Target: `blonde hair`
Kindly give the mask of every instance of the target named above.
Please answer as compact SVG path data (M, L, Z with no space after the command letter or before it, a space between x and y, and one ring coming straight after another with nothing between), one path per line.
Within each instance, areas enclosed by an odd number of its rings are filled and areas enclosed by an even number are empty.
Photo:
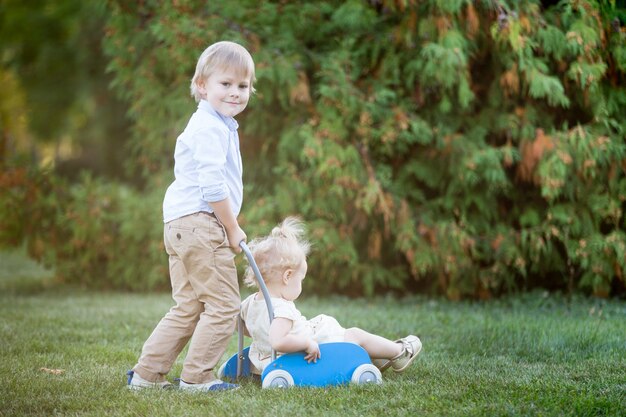
M251 55L244 47L234 42L226 41L222 41L213 44L206 48L199 58L196 67L195 73L191 80L190 91L197 103L202 99L197 84L199 80L205 80L218 69L230 68L234 68L250 79L250 92L254 93L255 90L253 84L255 80L255 66Z
M282 223L273 228L269 236L255 239L248 244L250 250L265 281L269 281L278 276L285 270L291 268L296 270L305 259L310 250L310 243L304 238L305 234L305 227L303 222L297 217L287 217ZM258 285L253 272L249 265L245 274L244 282L248 286L253 287Z

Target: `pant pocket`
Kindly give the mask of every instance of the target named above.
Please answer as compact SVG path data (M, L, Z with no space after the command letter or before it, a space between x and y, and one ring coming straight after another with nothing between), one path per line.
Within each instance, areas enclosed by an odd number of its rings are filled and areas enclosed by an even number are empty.
M203 220L201 227L194 228L193 232L197 239L205 246L209 247L214 251L215 251L224 247L228 247L228 240L224 226L215 218L207 215Z
M166 225L164 234L166 250L169 255L181 255L186 252L189 247L195 239L192 228L177 226L179 225Z

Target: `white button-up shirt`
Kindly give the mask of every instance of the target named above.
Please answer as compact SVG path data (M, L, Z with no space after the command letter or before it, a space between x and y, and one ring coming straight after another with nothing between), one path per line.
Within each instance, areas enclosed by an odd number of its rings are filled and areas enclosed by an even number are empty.
M237 216L241 209L243 198L242 163L237 130L238 125L234 118L223 116L214 110L207 101L201 100L196 111L191 117L185 129L177 139L174 156L175 160L174 174L176 179L167 189L163 204L163 218L165 223L184 216L198 212L214 212L209 203L216 202L229 198L233 213Z

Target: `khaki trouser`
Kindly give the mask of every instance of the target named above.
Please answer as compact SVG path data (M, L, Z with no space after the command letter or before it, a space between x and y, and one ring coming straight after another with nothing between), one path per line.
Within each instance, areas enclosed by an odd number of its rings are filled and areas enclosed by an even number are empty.
M181 378L187 383L205 383L216 379L212 371L223 354L233 333L240 304L240 299L236 268L234 261L234 252L230 249L224 228L214 216L207 213L196 213L168 222L164 228L164 241L168 255L173 298L176 303L158 324L143 346L142 353L134 370L144 379L154 382L164 381L178 355L190 339L189 349L183 364Z

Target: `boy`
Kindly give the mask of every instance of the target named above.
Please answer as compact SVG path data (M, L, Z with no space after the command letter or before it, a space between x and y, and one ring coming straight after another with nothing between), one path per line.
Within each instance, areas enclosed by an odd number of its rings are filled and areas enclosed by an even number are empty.
M178 137L175 149L175 179L166 192L163 205L165 247L168 254L173 299L176 303L158 324L144 345L138 362L129 374L128 385L132 390L150 387L167 388L171 385L165 378L177 357L191 338L181 375L180 389L206 392L236 389L237 385L225 383L215 377L213 369L223 354L235 327L235 319L239 311L240 297L234 257L240 250L239 243L247 238L237 221L243 197L242 164L237 131L238 123L232 118L244 110L254 89L255 72L253 59L246 49L234 42L218 42L208 47L199 58L191 84L191 93L199 105L182 134Z

